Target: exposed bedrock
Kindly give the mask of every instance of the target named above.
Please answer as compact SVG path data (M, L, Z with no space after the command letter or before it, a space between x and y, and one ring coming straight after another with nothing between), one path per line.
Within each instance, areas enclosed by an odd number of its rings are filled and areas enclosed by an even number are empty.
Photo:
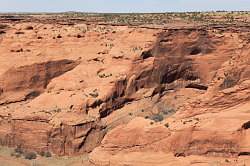
M139 89L146 88L155 88L154 94L160 93L166 90L171 89L184 88L182 87L193 88L203 90L207 90L207 85L208 80L206 71L202 71L199 67L202 65L195 61L195 58L210 53L215 50L215 44L220 42L216 39L210 39L208 32L205 30L177 30L179 31L172 30L161 32L153 48L147 51L143 52L139 58L135 60L129 73L126 78L117 81L111 94L104 100L104 104L100 110L101 117L105 117L113 110L122 106L125 102L133 100L133 94L137 92Z
M247 141L249 138L249 130L227 131L215 131L204 129L192 128L194 127L174 131L161 125L153 125L147 120L140 118L132 120L129 124L119 126L108 133L103 140L101 145L94 150L90 155L90 162L96 165L104 165L108 163L115 165L121 165L125 163L132 163L136 165L138 158L127 158L123 156L132 156L138 154L140 155L137 157L147 156L143 162L147 165L157 165L166 164L162 160L158 163L158 159L155 155L163 153L166 155L171 154L176 157L187 157L191 155L196 155L210 157L214 156L228 158L249 155L249 145ZM155 159L152 162L151 158Z
M197 30L189 32L188 30L179 30L175 31L170 31L160 34L161 37L153 49L143 54L140 60L136 61L132 71L136 71L123 81L125 91L121 91L121 85L117 86L118 87L121 98L133 98L133 93L142 88L153 87L155 92L161 92L169 89L176 90L186 88L190 88L204 92L183 104L179 110L173 115L158 123L154 121L143 118L138 118L134 119L127 124L120 125L109 132L104 138L100 146L93 151L90 155L90 162L97 165L103 165L107 164L116 165L123 165L130 164L139 165L143 162L146 165L163 165L169 162L163 158L169 154L173 155L175 159L185 159L196 156L204 156L209 158L214 157L226 159L230 160L234 158L240 159L245 157L247 160L250 154L249 143L250 137L249 122L250 116L249 112L250 100L250 78L249 71L250 67L249 50L249 44L233 32L229 30L227 35L214 35L204 30ZM188 91L189 94L182 93L181 95L188 95L192 98L192 92ZM129 87L137 87L128 92ZM157 157L162 154L163 157ZM232 35L236 35L235 39ZM175 92L167 94L174 94Z
M52 79L61 75L68 71L73 69L80 63L77 61L63 59L63 60L43 62L44 63L36 63L31 65L23 66L12 68L8 70L0 76L0 104L5 104L12 103L29 99L37 97L41 94Z
M249 125L247 121L239 131L222 132L210 131L191 127L182 126L182 130L176 129L172 131L167 127L162 125L159 127L151 126L149 121L143 119L142 126L135 125L138 121L134 121L127 126L121 126L107 134L100 147L99 145L105 133L105 125L102 125L99 117L103 118L108 116L115 110L122 107L127 103L140 99L137 94L141 90L153 89L148 96L152 97L157 94L161 97L167 96L163 93L172 90L178 90L182 88L188 88L195 89L196 93L203 94L210 89L212 80L217 80L216 73L223 63L229 60L232 54L232 50L226 50L236 43L227 43L223 37L216 37L211 31L198 29L182 29L180 30L170 30L159 32L158 37L153 46L147 49L131 62L126 59L123 63L132 63L129 72L123 75L119 76L120 80L112 80L108 77L100 78L89 74L91 70L95 70L99 63L85 61L87 65L94 65L85 72L79 71L75 72L74 76L81 86L77 87L75 91L69 88L61 90L65 86L60 86L51 94L46 94L50 97L54 95L59 95L54 98L67 96L73 101L72 96L80 96L83 101L82 108L78 110L68 109L61 112L53 109L49 110L45 110L47 118L43 118L43 114L36 115L40 110L31 110L30 117L23 117L17 118L11 114L4 114L6 109L3 105L6 105L17 102L41 97L51 80L62 75L67 72L73 70L79 63L78 61L66 60L52 61L24 66L14 68L10 69L0 76L0 102L4 108L1 114L0 137L1 144L14 147L17 146L37 151L43 151L48 150L59 155L69 155L80 154L86 152L91 152L95 147L99 146L93 153L98 159L98 150L105 153L107 149L110 154L126 149L129 151L139 148L150 150L169 152L173 153L177 156L188 155L207 155L214 154L216 155L235 156L248 153L248 149L245 150L239 149L245 145L239 145L239 139L246 140L249 136ZM93 88L95 93L89 96L92 84L98 83L98 88L109 87L102 93L98 94L98 90ZM78 79L79 74L82 74L92 81L85 81L83 77ZM71 116L77 112L80 114L75 116L80 119L80 123ZM246 77L250 74L246 72L241 75ZM217 98L213 98L216 106ZM108 63L104 57L103 63ZM27 110L19 110L19 114L22 112ZM71 122L63 122L66 119ZM198 107L200 104L193 103ZM232 103L231 99L226 101ZM58 119L54 118L59 114ZM192 112L193 107L189 108ZM83 70L84 68L75 68ZM226 85L231 84L227 82Z
M60 123L56 125L51 123L47 120L39 117L35 117L18 119L7 117L1 117L0 122L0 141L1 145L13 147L19 147L25 149L33 150L39 152L49 151L54 153L58 155L72 155L86 153L90 152L99 144L103 137L104 133L103 126L100 125L98 121L94 120L87 120L83 122L79 123L72 124L64 123Z

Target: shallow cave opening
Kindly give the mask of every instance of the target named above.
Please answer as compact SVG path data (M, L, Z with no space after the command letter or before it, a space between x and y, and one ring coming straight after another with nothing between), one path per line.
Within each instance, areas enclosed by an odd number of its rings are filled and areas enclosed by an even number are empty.
M142 59L146 59L152 57L153 57L153 55L151 51L151 50L147 51L142 52L141 57Z
M184 88L188 88L202 90L206 90L209 88L207 86L199 84L191 83L192 84L189 84Z
M25 96L25 100L33 99L39 96L40 94L40 92L38 91L33 91L31 92Z
M191 49L190 55L197 55L201 53L202 51L200 48L196 47L195 47Z
M250 128L250 121L247 122L242 125L242 128L246 130Z
M250 156L250 152L241 152L237 155L240 156Z
M6 32L2 30L0 30L0 34L5 34Z

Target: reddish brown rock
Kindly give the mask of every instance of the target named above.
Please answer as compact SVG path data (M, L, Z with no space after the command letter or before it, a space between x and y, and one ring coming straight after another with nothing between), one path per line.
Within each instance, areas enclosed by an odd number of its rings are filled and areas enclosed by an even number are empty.
M184 31L180 30L174 33L170 31L161 41L165 43L155 47L156 55L152 52L149 57L144 53L142 59L152 59L153 63L149 63L152 67L141 67L142 62L136 64L132 71L136 71L141 74L138 76L133 72L133 79L129 80L129 84L133 84L138 89L148 87L156 87L155 92L161 93L170 89L174 91L168 95L173 95L184 88L193 88L186 94L183 90L181 95L191 98L190 102L184 101L176 114L159 123L141 119L135 119L126 125L122 125L114 129L107 134L102 142L102 144L91 153L90 160L93 164L100 165L110 164L115 165L133 164L138 165L143 162L146 165L162 165L174 160L177 164L179 159L174 159L168 154L171 154L176 157L186 157L185 161L189 161L190 156L206 156L204 158L213 160L213 157L222 158L237 158L246 163L250 162L244 158L249 158L249 137L248 122L250 117L249 110L249 78L248 74L249 66L249 56L248 45L241 47L241 45L247 41L235 40L229 40L228 36L220 39L206 31ZM236 51L232 58L229 50L227 50L228 46L232 47ZM205 92L198 96L193 95L196 89L203 91ZM169 157L164 160L157 156L165 155ZM152 133L147 138L143 130ZM157 129L161 131L156 133L152 132ZM161 138L159 142L155 141L156 138ZM142 144L145 142L152 142L148 144ZM179 97L175 97L176 103ZM170 33L176 34L173 37ZM165 133L163 136L158 133ZM167 99L167 95L162 100ZM159 113L158 109L155 113ZM144 158L141 156L148 156Z
M171 28L156 28L129 26L86 24L77 25L80 21L55 20L57 19L39 21L37 18L35 23L28 23L24 20L14 24L8 21L9 26L1 36L0 59L0 118L0 143L5 146L16 147L37 151L49 151L59 155L72 155L90 153L90 162L96 165L171 165L211 165L215 163L236 160L231 166L250 161L243 158L249 158L249 72L249 54L248 27L234 25L226 26L202 26Z
M0 129L1 133L0 139L1 145L13 146L17 146L24 149L34 150L38 152L45 151L50 151L58 155L71 155L87 153L97 146L105 133L102 126L96 121L87 119L81 122L77 122L77 118L75 123L65 122L60 122L50 121L47 119L41 119L41 117L20 117L20 119L15 119L17 118L10 119L10 117L2 117L1 121L1 125Z
M73 69L80 63L75 61L69 60L61 60L57 61L50 61L38 64L34 64L20 67L16 68L12 68L8 70L0 76L0 89L1 91L0 96L1 100L1 104L6 104L30 99L39 96L46 88L49 83L52 79L61 75L68 71Z

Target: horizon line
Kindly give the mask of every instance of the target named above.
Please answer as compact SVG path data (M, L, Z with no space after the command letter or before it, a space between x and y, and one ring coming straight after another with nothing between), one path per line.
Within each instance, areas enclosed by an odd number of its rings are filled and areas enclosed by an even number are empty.
M44 14L42 13L48 14L52 14L69 13L77 13L94 14L156 14L173 13L196 13L200 12L201 13L218 12L250 12L250 10L199 10L191 10L189 11L168 11L162 12L164 11L156 12L102 12L86 11L50 11L52 12L48 11L26 11L28 12L20 11L16 12L12 11L0 11L0 14Z

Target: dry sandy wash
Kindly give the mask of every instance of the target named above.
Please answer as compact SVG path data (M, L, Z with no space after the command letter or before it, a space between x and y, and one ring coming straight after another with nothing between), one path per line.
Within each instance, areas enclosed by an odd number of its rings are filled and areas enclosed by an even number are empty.
M215 165L236 166L250 165L250 27L233 25L217 26L192 25L187 26L179 25L174 28L144 26L115 25L107 24L87 23L83 21L75 21L69 23L65 20L56 21L43 19L28 19L21 21L3 19L0 28L0 142L1 146L17 147L27 151L44 152L50 152L56 156L64 156L89 155L88 165L103 166L168 166L173 165L190 166L208 166ZM74 165L82 165L80 161Z

